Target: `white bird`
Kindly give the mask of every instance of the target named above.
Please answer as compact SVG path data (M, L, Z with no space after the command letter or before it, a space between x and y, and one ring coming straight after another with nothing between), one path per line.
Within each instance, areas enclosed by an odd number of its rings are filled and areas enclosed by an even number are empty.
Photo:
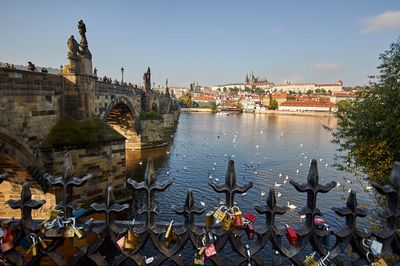
M235 158L235 155L230 156L233 158Z
M209 175L209 178L212 179L212 175Z
M348 191L348 193L351 193L351 187Z
M214 172L216 170L214 166L212 169Z
M281 197L282 194L280 193L282 192L278 192L277 195L279 197Z
M256 145L256 148L259 149L259 145Z
M301 147L304 145L302 144L298 145Z
M280 174L279 172L279 179L282 175L281 172Z
M214 162L214 166L216 166L216 162Z
M298 164L301 166L303 166L303 163Z
M288 202L287 207L292 210L293 210L297 208L298 207L294 205L289 203L288 201L287 204Z
M186 165L184 168L185 172L187 169Z
M325 166L328 167L328 163L326 163Z
M324 160L321 158L318 160L321 162Z
M372 186L366 186L365 189L367 192L371 190L372 188Z
M283 183L286 184L287 182L287 180L284 180Z
M264 196L266 193L263 191L261 191L261 196Z
M300 215L300 220L302 220L306 218L306 215Z
M215 181L219 182L219 179L217 178L215 178Z
M279 187L283 184L280 184L275 181L275 186L277 187Z
M247 195L247 191L246 193L241 194L242 198L243 197Z
M340 187L341 185L338 181L336 187Z
M236 141L235 137L232 141L234 144Z
M165 172L168 174L166 175L169 175L169 171Z
M299 169L297 169L296 171L297 175L299 173Z
M307 159L309 157L305 156L304 155L304 159Z
M258 175L258 172L256 171L253 173L256 175Z
M349 184L353 183L352 182L352 181L348 179L346 182Z
M287 181L289 177L288 176L287 174L285 178Z
M203 206L205 206L205 202L204 201L200 201L200 204Z

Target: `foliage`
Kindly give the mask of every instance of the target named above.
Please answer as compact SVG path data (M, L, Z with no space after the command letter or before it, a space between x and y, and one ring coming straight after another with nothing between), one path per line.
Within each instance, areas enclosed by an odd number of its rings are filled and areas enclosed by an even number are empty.
M383 184L387 183L394 160L400 160L400 106L398 102L400 98L400 42L398 41L391 45L389 50L380 55L381 64L378 66L379 74L375 77L370 77L374 80L369 87L362 88L357 91L357 96L354 101L347 103L341 103L337 105L336 115L339 119L337 128L332 130L333 138L332 142L339 144L338 151L343 154L338 156L342 170L356 167L366 175L369 181Z
M210 105L210 109L211 109L213 113L217 113L218 108L217 107L216 103L214 102L213 101Z
M152 111L150 112L141 112L140 115L140 120L153 120L160 119L160 118L156 112Z
M180 103L186 107L192 107L192 102L191 93L189 92L187 93L180 98Z
M275 99L271 99L269 105L269 109L274 110L278 109L278 103Z

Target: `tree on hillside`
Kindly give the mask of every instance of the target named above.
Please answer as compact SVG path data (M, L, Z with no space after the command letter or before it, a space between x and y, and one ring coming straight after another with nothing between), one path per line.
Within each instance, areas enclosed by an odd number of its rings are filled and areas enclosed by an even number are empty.
M278 103L275 99L271 99L269 105L269 109L274 110L278 109Z
M180 99L183 104L187 107L192 107L192 102L191 93L189 92L187 93L180 98L182 99Z
M400 40L395 43L391 44L390 49L379 56L381 63L377 68L380 74L372 77L371 85L358 90L356 99L348 103L339 103L336 115L339 119L337 128L332 130L333 138L332 142L339 144L338 151L342 154L338 156L339 162L339 169L351 171L355 169L364 173L369 181L383 184L387 183L394 161L400 161L400 106L399 102L400 96Z

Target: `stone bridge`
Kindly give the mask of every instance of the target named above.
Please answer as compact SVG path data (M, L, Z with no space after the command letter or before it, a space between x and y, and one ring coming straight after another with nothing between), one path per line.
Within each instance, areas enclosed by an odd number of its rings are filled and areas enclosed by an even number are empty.
M177 113L171 109L172 101L168 94L164 95L153 92L148 86L150 82L150 68L145 74L144 89L125 83L112 83L107 80L98 78L96 72L92 70L92 56L88 48L85 32L80 21L79 30L82 39L79 45L72 35L67 43L69 64L65 65L58 74L54 74L0 67L0 152L7 154L19 162L33 173L39 174L46 170L55 173L62 173L66 150L72 152L72 164L75 168L75 174L97 171L98 177L109 175L112 180L123 175L125 170L125 149L138 149L155 146L165 145L164 130L173 128L177 119ZM139 118L151 110L156 111L151 119L141 119ZM108 165L102 166L104 159L108 159Z

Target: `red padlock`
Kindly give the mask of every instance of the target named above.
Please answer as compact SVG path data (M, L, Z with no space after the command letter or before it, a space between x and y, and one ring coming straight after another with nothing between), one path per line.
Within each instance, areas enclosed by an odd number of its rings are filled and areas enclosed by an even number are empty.
M246 229L245 227L246 234L249 240L252 240L254 238L254 234L255 230L253 223L249 223L247 224L246 225Z
M256 216L250 213L251 212L246 212L245 215L245 219L249 221L249 222L254 224L256 220Z
M216 254L217 252L214 244L212 244L206 247L205 248L205 255L207 258L212 256Z
M293 228L286 224L286 228L287 232L286 234L289 244L293 246L297 245L298 237L296 233Z

